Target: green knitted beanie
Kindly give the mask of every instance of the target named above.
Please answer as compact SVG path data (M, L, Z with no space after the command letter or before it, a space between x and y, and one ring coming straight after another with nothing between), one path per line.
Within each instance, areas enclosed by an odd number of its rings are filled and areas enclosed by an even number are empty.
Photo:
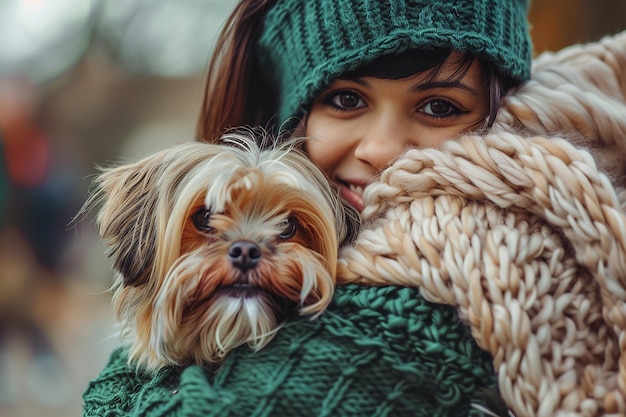
M480 55L497 66L504 74L518 81L529 78L532 47L528 29L527 12L530 0L279 0L267 13L257 49L258 57L264 71L271 79L279 93L279 116L281 122L292 116L302 116L316 94L329 86L336 77L386 54L397 54L410 49L434 47L445 47Z

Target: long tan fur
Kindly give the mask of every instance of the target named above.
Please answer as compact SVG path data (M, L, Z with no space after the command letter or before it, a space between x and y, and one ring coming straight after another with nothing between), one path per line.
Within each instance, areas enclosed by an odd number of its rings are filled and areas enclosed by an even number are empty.
M208 365L219 363L230 350L245 343L258 350L270 340L290 313L315 314L324 310L333 295L337 260L337 247L355 227L336 191L316 167L290 143L262 150L249 134L234 133L224 137L221 144L185 143L155 154L138 162L106 170L97 178L98 192L92 197L91 204L102 202L97 221L102 238L109 249L116 273L113 288L113 305L130 351L129 360L140 368L152 371L166 365L193 363ZM244 271L234 266L229 249L233 242L254 242L262 255L256 267ZM281 231L292 222L297 225L294 235L282 239ZM211 220L205 225L197 225L198 212Z

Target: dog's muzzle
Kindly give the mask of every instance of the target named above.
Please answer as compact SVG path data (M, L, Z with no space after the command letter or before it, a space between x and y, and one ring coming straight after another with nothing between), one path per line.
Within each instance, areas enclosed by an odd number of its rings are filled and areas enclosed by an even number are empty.
M228 249L228 256L233 266L242 271L242 272L246 272L251 269L253 269L261 258L261 249L255 242L248 240L239 240L232 243Z

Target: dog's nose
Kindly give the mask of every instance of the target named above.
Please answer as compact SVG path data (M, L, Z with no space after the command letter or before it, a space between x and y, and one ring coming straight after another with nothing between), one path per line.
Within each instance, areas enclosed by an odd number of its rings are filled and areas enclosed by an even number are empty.
M255 267L261 257L261 249L255 242L247 240L240 240L231 244L228 250L228 255L233 265L234 266L244 272Z

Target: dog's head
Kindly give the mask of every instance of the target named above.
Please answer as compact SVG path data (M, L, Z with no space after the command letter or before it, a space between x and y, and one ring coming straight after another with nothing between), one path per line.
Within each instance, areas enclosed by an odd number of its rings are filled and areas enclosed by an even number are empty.
M356 231L354 215L340 202L337 192L318 169L292 143L261 150L254 138L238 133L223 138L224 144L187 143L160 152L138 162L106 170L96 179L97 189L90 202L102 204L97 219L100 233L109 250L116 272L113 288L113 304L130 347L130 358L139 366L154 370L165 365L191 363L209 364L219 362L228 351L245 343L257 349L264 346L290 313L315 314L324 310L333 295L339 245Z

